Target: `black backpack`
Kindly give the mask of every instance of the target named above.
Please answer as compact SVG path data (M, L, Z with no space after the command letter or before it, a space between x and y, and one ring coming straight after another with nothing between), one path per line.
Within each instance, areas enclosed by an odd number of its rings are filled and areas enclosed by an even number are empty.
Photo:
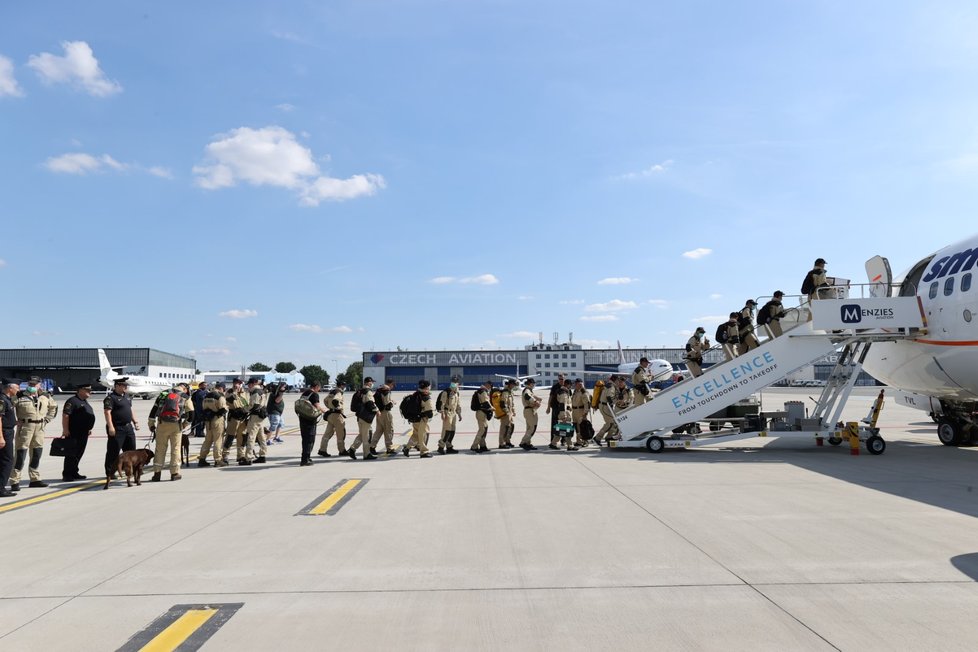
M444 391L440 392L436 400L436 410L441 412L445 403L446 390L442 390Z
M481 402L478 397L479 395L479 389L473 393L470 405L471 410L477 412L481 410Z
M359 414L363 407L363 389L358 389L353 395L351 399L350 407L351 411L355 414Z
M419 421L421 417L421 398L419 392L413 392L402 399L399 405L399 409L401 416L411 423L415 423Z
M717 329L715 336L716 341L721 344L727 343L728 338L727 329L729 322L723 322Z
M764 325L770 322L770 318L771 310L773 302L768 302L760 310L757 315L756 322L758 326Z
M809 272L806 276L804 280L803 284L801 288L801 294L808 295L814 292L815 286L813 273Z

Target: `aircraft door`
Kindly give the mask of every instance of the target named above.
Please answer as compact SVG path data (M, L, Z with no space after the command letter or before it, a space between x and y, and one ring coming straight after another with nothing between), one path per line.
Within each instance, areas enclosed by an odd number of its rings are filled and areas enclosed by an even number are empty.
M892 274L890 265L888 259L878 255L866 261L865 267L870 286L870 296L879 298L891 296Z

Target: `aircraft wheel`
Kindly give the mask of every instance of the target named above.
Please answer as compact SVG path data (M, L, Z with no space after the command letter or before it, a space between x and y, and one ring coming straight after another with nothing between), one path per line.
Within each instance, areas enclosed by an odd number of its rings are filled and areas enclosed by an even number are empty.
M939 423L937 431L938 437L942 444L949 446L957 446L963 443L963 438L964 434L960 423L949 419L942 419Z
M699 423L693 423L688 432L691 434L698 434L702 432L702 429Z
M664 441L660 437L656 436L652 436L646 440L646 446L649 452L656 453L660 453L665 449Z
M843 440L839 437L829 437L828 440L827 440L829 444L833 446L837 446L841 444Z
M880 455L885 451L886 445L885 441L879 436L874 435L865 440L865 445L868 452L874 455Z

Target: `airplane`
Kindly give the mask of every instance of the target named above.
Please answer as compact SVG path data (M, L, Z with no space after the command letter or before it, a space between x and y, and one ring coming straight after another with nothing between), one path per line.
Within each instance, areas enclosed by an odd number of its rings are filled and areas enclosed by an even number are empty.
M128 390L131 396L140 396L145 399L155 398L161 391L172 388L172 383L167 380L136 375L125 376L114 371L104 350L100 348L97 350L99 363L100 375L98 382L108 389L113 389L115 379L126 378L128 383Z
M627 380L631 380L631 376L639 363L626 361L620 341L618 341L619 363L616 369L604 370L570 370L567 375L585 375L607 377L613 374L625 376ZM663 359L653 359L649 358L649 371L654 382L671 379L676 372L671 363Z
M928 411L938 424L937 433L940 441L949 447L978 442L978 427L974 418L978 407L978 301L978 284L973 283L978 273L978 234L946 247L919 260L894 282L887 259L877 255L865 263L872 296L918 296L927 319L925 328L915 339L872 344L863 363L863 369L880 381L901 391L902 403Z

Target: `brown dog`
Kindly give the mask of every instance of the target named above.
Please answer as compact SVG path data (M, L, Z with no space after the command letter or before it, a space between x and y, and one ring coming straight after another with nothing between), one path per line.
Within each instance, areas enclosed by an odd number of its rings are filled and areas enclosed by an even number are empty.
M181 434L181 467L185 468L189 467L190 445L190 441L189 432Z
M134 477L136 486L141 486L141 476L143 472L143 467L148 464L154 458L154 453L146 448L137 450L122 452L119 457L117 464L117 471L120 477L125 472L127 487L132 487L132 477ZM103 489L108 489L111 480L111 476L106 477L106 483Z

